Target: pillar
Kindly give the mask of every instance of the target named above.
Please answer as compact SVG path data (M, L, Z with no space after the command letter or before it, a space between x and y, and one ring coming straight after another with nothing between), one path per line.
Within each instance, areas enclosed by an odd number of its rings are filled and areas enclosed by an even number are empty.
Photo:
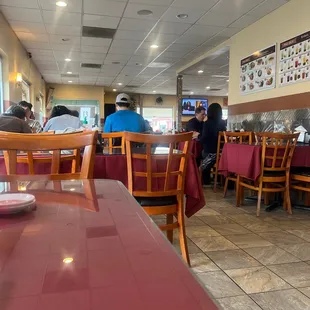
M183 81L183 77L182 75L178 75L177 78L177 87L176 91L177 97L177 102L176 121L176 129L179 131L181 131L182 127L182 99Z

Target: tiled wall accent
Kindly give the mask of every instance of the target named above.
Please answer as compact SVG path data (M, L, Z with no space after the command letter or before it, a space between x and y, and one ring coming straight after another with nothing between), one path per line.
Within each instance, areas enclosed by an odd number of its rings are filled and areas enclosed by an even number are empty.
M274 111L258 113L249 114L231 115L228 118L228 130L232 131L236 130L240 130L242 128L246 131L253 131L260 132L264 131L277 132L293 132L295 128L301 125L305 128L310 132L310 108L304 108L306 109L286 110Z

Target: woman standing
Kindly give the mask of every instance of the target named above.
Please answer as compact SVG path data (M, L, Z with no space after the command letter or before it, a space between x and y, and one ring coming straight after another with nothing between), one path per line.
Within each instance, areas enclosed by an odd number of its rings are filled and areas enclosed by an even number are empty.
M204 122L203 127L202 136L200 140L203 145L203 160L202 165L204 184L210 184L210 172L212 168L216 162L216 158L218 138L218 134L222 131L226 131L226 127L224 122L222 119L222 110L221 106L217 103L212 103L209 107L207 111L207 120Z

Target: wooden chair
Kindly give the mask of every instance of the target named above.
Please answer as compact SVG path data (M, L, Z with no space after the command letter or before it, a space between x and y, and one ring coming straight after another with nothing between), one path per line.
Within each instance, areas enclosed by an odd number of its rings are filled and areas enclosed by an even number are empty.
M91 179L93 175L93 170L95 155L97 137L98 133L95 131L93 132L86 132L67 134L52 135L28 134L0 135L0 150L4 150L4 156L7 173L7 175L0 175L0 181L23 180L56 180L79 179ZM49 175L39 174L34 174L34 171L30 171L30 175L21 175L17 174L17 164L22 161L18 159L18 151L24 152L32 157L32 153L35 152L46 151L44 152L52 151L52 154L41 161L46 160L46 162L51 163L51 171ZM66 155L61 155L61 150L74 150L74 154L69 156L75 157L75 164L80 162L80 148L84 148L83 160L80 172L70 173L60 173L60 164L62 161L62 156L69 157ZM36 160L32 158L30 161L32 166ZM28 163L28 155L23 162ZM73 169L74 163L73 160L72 170L76 170L77 166Z
M220 158L224 143L225 143L224 138L224 132L219 132L218 136L217 153L216 158L216 162L214 166L211 170L211 175L215 176L214 177L214 186L213 191L216 192L217 190L217 186L218 176L222 174L218 172L218 170L219 162Z
M284 202L283 206L291 215L292 213L289 189L290 175L290 167L291 161L295 148L299 134L282 134L265 132L263 133L255 133L256 142L262 144L261 167L261 172L258 180L254 182L240 175L237 176L237 207L240 206L244 188L247 188L258 192L257 213L258 217L260 214L261 200L263 192L272 193L284 192Z
M253 134L252 132L224 132L224 139L225 143L244 144L242 143L248 144L252 144L252 140ZM234 174L230 174L226 177L225 181L224 190L224 197L226 197L228 186L228 182L231 181L235 183L237 182L237 176Z
M108 141L108 146L109 154L113 154L113 151L116 150L121 150L119 151L121 154L125 154L125 145L124 132L115 132L111 133L103 133L102 132L101 137L103 141L106 140ZM115 144L115 141L119 141L119 145L113 145L114 142Z
M305 194L305 204L306 206L310 206L310 171L304 170L306 171L299 172L295 172L292 174L291 175L291 181L290 188L301 192L302 193L304 192ZM302 194L301 196L302 199Z
M167 219L166 225L159 225L160 230L167 231L167 236L170 242L173 243L173 230L179 228L179 236L181 252L185 261L190 265L185 229L184 214L184 191L185 179L189 154L189 145L192 139L192 133L179 134L175 135L163 135L163 136L143 134L131 133L126 132L125 135L127 159L128 179L128 190L137 200L146 212L150 215L166 215ZM169 145L168 151L166 155L156 155L152 154L152 145L165 144ZM164 172L153 172L153 165L155 160L168 160ZM146 184L146 190L136 190L135 185L135 178L145 178ZM138 171L134 160L139 160L145 163L146 167L145 171ZM145 152L141 153L141 148L134 148L133 143L143 143L146 147L144 148ZM181 142L185 142L182 151L174 149L174 144ZM162 186L156 183L162 180ZM174 223L174 215L176 215L176 220ZM159 186L154 186L154 183Z

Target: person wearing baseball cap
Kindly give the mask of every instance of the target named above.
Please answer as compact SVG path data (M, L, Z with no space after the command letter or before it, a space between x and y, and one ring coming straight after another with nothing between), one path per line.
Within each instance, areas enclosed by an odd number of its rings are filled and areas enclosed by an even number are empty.
M117 112L110 115L106 118L104 126L104 132L108 133L113 132L121 132L125 131L134 132L145 132L145 121L141 115L129 109L131 102L129 95L122 93L117 96L116 101L116 106Z

